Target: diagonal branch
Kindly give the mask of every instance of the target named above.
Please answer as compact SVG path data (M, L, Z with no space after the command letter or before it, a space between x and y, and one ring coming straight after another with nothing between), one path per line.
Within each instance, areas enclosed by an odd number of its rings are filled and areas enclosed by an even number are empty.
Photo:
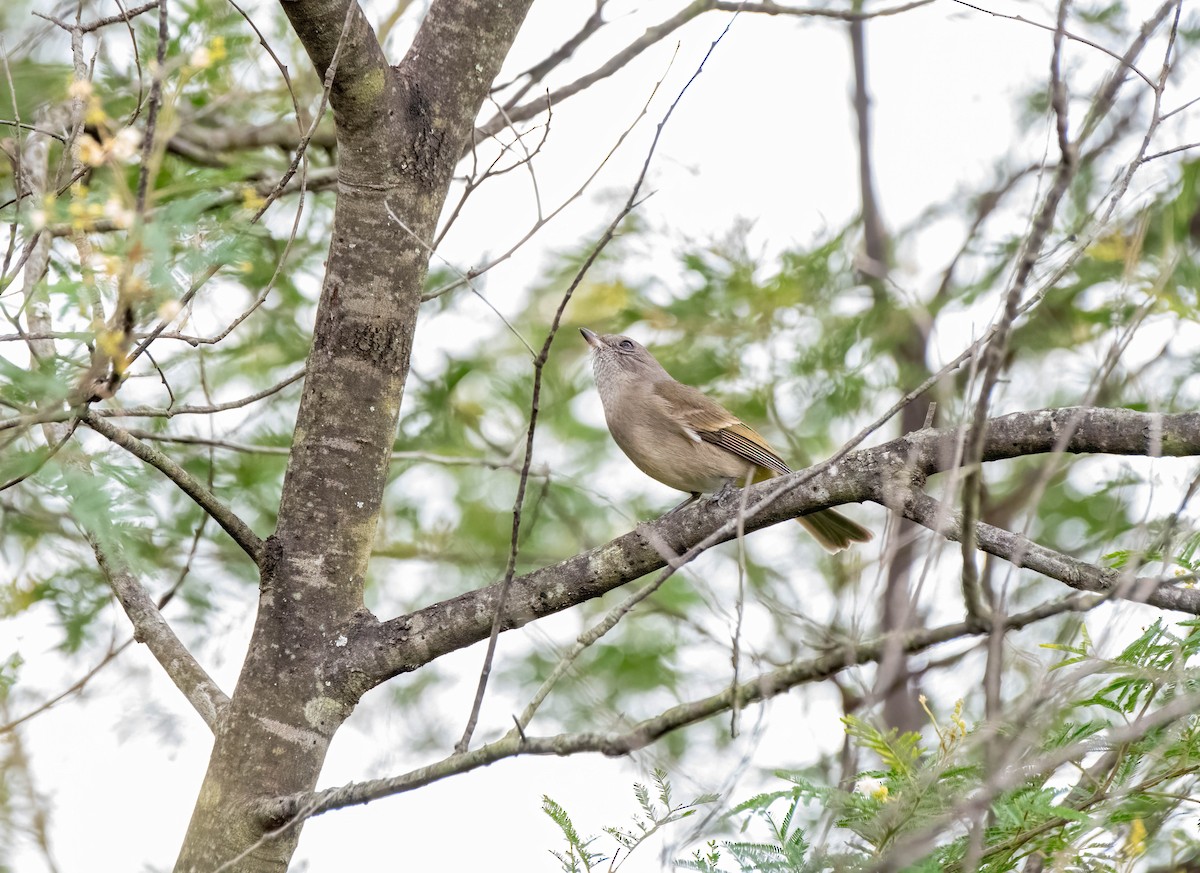
M598 67L542 97L514 106L507 105L478 129L475 135L477 140L492 136L514 123L529 120L544 111L547 104L555 105L625 68L633 59L693 19L709 11L821 18L848 21L855 21L900 14L929 4L933 0L916 0L874 11L846 11L815 7L792 7L764 0L760 2L741 2L737 0L694 0L674 15L648 28L638 37Z
M506 595L513 579L518 552L522 509L533 456L534 440L540 408L540 395L544 368L567 306L593 264L614 237L622 223L639 204L639 197L664 129L687 92L703 71L706 63L729 30L732 20L712 43L698 66L679 92L659 123L638 175L622 208L610 223L578 270L562 296L541 349L534 362L534 380L523 464L512 514L510 549L504 577L500 585L494 617L488 640L488 648L468 723L454 751L461 753L466 751L477 722L493 660L498 637L502 626Z
M105 656L82 676L67 688L21 715L0 725L0 735L10 732L20 725L47 711L69 697L82 692L89 682L140 637L136 634L126 639L119 645L111 644ZM205 530L208 518L203 517L194 534L189 554L175 582L154 602L154 609L160 612L172 600L190 573L201 538ZM218 715L225 710L223 702L218 708Z
M1057 34L1068 39L1093 48L1109 56L1138 76L1152 89L1156 87L1155 83L1131 61L1127 60L1112 50L1083 36L1067 30L1059 25L1053 26L1029 19L1021 15L1013 15L988 9L962 0L953 0L958 4L993 17L1012 21L1028 25L1049 32Z
M585 553L513 579L506 598L503 629L509 630L592 599L666 565L665 553L683 554L700 542L722 543L736 536L737 508L725 509L715 501L706 501L659 519ZM752 487L745 522L747 532L842 503L872 501L888 506L893 498L903 499L927 476L954 468L960 428L923 429L874 448L847 453L834 465L824 464ZM1121 409L1065 408L1015 413L988 421L982 453L985 462L1056 451L1150 456L1200 456L1200 413L1165 415ZM494 584L381 623L369 617L356 624L338 668L369 687L415 669L447 653L487 638L497 609L499 585ZM1177 589L1172 607L1200 615L1200 590ZM1065 568L1057 578L1070 585L1080 578L1079 567ZM1014 557L1005 548L1024 547L1022 542L995 543L996 555Z
M113 558L105 552L96 538L89 533L87 537L94 551L99 567L134 627L134 639L144 643L171 679L200 715L211 730L215 733L229 705L229 699L204 670L175 634L146 590L124 566L117 565Z
M257 565L261 565L263 553L263 542L236 513L223 503L206 487L164 453L136 438L131 434L89 411L82 417L82 421L95 431L157 469L173 482L220 525Z
M621 756L647 746L671 732L725 712L736 703L741 706L770 699L797 686L821 681L855 666L879 661L888 640L883 637L865 642L845 645L825 654L800 660L753 678L708 697L678 705L638 723L626 732L592 732L528 738L511 732L502 739L399 776L351 784L319 792L279 798L264 806L260 813L271 827L289 827L301 818L409 791L453 775L467 772L507 758L529 755L570 755L585 752L599 752L609 756ZM940 644L992 631L966 621L902 634L902 646L908 654L924 651ZM1016 630L1063 612L1086 611L1105 599L1077 594L1007 618L1001 630Z
M983 522L975 522L975 536L978 549L1010 561L1016 566L1034 570L1078 590L1104 594L1168 609L1194 613L1200 600L1195 589L1174 587L1170 584L1179 580L1153 577L1135 578L1126 571L1099 567L1042 546L1023 536ZM900 510L906 517L956 542L963 541L963 523L961 513L955 512L921 491L913 489L904 500L889 504L889 508Z

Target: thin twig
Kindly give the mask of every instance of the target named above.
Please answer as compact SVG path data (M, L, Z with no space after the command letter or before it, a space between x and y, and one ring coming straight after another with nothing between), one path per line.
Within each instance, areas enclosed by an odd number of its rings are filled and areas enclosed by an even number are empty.
M159 470L173 482L224 529L234 541L257 565L261 564L264 546L262 539L255 534L243 520L189 473L160 451L135 438L126 431L104 420L91 410L82 416L83 423L130 453Z
M150 417L171 418L179 415L200 414L204 415L244 407L278 393L305 376L306 370L302 368L282 381L251 395L217 404L203 405L187 405L168 408L143 406L122 408L105 408L90 410L90 414L105 418ZM67 421L74 414L68 409L49 409L0 421L0 431L31 426L39 423Z
M537 220L519 239L504 252L483 265L466 271L465 279L470 280L482 275L511 257L545 226L585 193L599 174L648 112L649 99L637 115L621 134L613 145L584 181L552 211ZM463 286L464 280L460 278L422 295L422 303L434 299Z
M79 23L74 25L55 17L34 10L31 14L50 22L69 32L76 29L81 33L89 33L110 25L120 23L127 23L132 19L146 12L159 7L159 0L152 0L144 5L127 10L121 14L97 19L85 24Z
M118 558L107 553L97 538L89 533L87 538L94 551L98 565L134 626L134 638L145 644L170 678L183 693L214 734L229 704L229 699L209 676L174 633L142 585L120 562Z
M1077 42L1095 49L1111 57L1136 74L1152 88L1156 87L1154 82L1135 65L1127 61L1114 51L1087 38L1066 30L1056 25L1052 26L1028 19L1020 15L1014 15L997 12L962 0L953 0L958 4L991 16L1029 25L1056 34L1056 38L1064 37L1072 41Z
M130 636L118 646L111 645L101 660L67 688L20 716L0 726L0 735L10 732L21 724L34 718L57 705L67 698L80 693L102 670L137 640L136 636ZM200 522L196 529L187 558L174 584L158 598L155 607L160 612L174 597L189 574L203 533L210 517L206 514L201 516Z
M770 2L740 2L736 0L695 0L669 18L647 28L642 34L591 71L550 93L549 99L555 105L626 68L632 60L695 18L709 11L819 18L843 21L861 20L898 15L930 4L934 0L917 0L870 12L843 11L826 7L792 7ZM542 111L543 100L530 100L518 106L505 105L507 119L498 113L479 128L476 136L483 139L501 130L511 122L522 122L534 117Z
M541 350L534 363L534 382L532 391L530 421L528 428L523 466L514 503L509 555L504 577L497 598L497 604L486 653L470 715L462 737L454 748L461 754L467 750L479 716L504 615L505 600L514 575L518 550L522 507L532 459L534 437L538 418L542 374L566 307L594 262L615 235L619 226L640 202L639 195L663 131L687 91L703 70L705 64L730 28L735 15L712 43L696 69L675 98L659 123L638 176L623 207L609 225L578 270L562 297Z
M632 726L629 731L613 733L588 732L541 737L519 736L515 730L494 742L394 777L363 782L306 794L286 796L263 805L261 819L279 829L294 826L303 818L409 791L454 775L468 772L504 759L528 755L568 755L591 751L617 757L645 747L669 733L727 711L736 697L741 706L773 698L799 685L822 681L855 666L877 662L885 644L884 637L861 643L852 643L816 657L803 659L749 679L734 688L728 687L712 696L680 704ZM1010 617L1005 624L1005 631L1017 630L1062 613L1085 611L1093 607L1099 598L1077 593ZM917 653L948 642L981 635L983 631L964 622L903 633L905 651Z

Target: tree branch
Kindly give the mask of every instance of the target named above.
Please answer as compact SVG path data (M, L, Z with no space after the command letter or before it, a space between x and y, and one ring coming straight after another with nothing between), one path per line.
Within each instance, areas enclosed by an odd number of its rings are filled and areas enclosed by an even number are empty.
M1109 595L1162 608L1200 614L1200 589L1171 587L1172 578L1135 578L1126 571L1099 567L1044 547L1021 535L981 522L975 522L975 537L978 549L1062 582L1075 589ZM902 510L904 516L956 542L962 542L962 513L955 512L921 491L913 489L902 504L892 503L889 508Z
M262 563L264 543L245 522L215 496L212 492L166 455L134 437L126 431L102 419L93 412L89 411L82 416L82 421L95 431L157 469L173 482L220 525L258 566Z
M933 0L916 0L876 11L845 11L814 7L792 7L770 2L739 2L735 0L695 0L674 15L651 27L604 63L570 83L553 91L549 95L530 100L518 106L505 106L505 112L498 113L476 131L476 139L483 139L494 135L509 125L536 117L549 105L556 105L621 70L640 54L698 16L710 11L751 14L782 15L794 17L815 17L847 21L853 21L899 14L929 4Z
M100 18L84 24L73 24L58 18L34 10L31 14L50 22L69 32L76 29L81 33L88 33L116 23L128 23L131 19L148 11L158 8L160 0L151 0L151 2L126 10L121 14Z
M307 375L303 368L274 385L248 396L210 405L183 405L168 407L114 407L89 410L90 414L103 418L147 417L172 418L178 415L202 414L206 415L246 406L275 394ZM42 423L67 421L73 417L73 410L66 408L54 408L0 420L0 431L24 428Z
M738 512L710 500L651 522L594 549L514 579L506 598L503 630L510 630L599 596L666 565L663 552L681 554L710 536L720 543L734 538ZM902 503L916 482L954 466L960 428L923 429L882 445L844 455L834 465L829 462L752 487L744 529L749 532L807 513L850 502ZM1014 413L989 421L981 453L985 462L1056 451L1151 456L1200 456L1200 413L1165 415L1121 409L1066 408ZM499 586L494 584L381 623L368 615L358 620L337 670L353 676L353 684L370 687L487 637L496 611ZM1200 592L1179 592L1180 608L1200 613Z
M228 708L229 699L204 670L175 634L146 590L127 569L114 565L94 536L87 534L88 539L94 551L99 567L134 627L134 639L145 644L160 665L214 733Z
M281 3L282 7L307 53L318 76L324 77L334 62L335 55L341 54L329 94L330 103L334 110L339 140L349 129L361 130L369 126L373 112L378 111L385 98L385 84L391 77L391 69L370 25L356 0L297 0Z
M592 732L533 737L512 733L499 740L396 777L362 782L314 793L279 798L264 806L261 814L271 827L291 827L295 820L413 790L449 776L474 770L502 759L524 755L552 755L563 756L585 752L599 752L609 756L621 756L647 746L671 732L727 711L736 702L740 706L767 700L802 684L823 681L853 666L877 662L885 651L886 636L866 642L846 645L831 652L791 663L705 698L681 704L638 723L626 732ZM964 621L935 628L903 633L902 646L910 655L956 639L976 636L991 630ZM1003 624L1003 631L1016 630L1063 612L1086 611L1105 599L1075 594L1011 617Z

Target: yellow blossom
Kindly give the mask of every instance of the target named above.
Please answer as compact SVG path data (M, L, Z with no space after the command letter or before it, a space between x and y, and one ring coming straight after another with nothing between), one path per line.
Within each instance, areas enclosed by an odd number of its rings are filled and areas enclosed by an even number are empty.
M108 121L108 117L100 100L94 96L88 100L85 116L85 122L90 125L95 127L99 127L103 125Z
M256 189L250 186L244 186L241 191L242 197L242 207L249 211L257 212L266 202L264 198L258 193Z
M227 55L225 39L223 36L216 36L210 41L209 48L210 57L212 62L217 62L225 59Z
M98 141L89 135L84 134L80 139L78 149L79 160L88 166L97 167L104 163L107 157L106 150Z
M131 127L125 127L119 131L109 144L110 151L114 159L121 162L129 161L137 152L141 144L142 136L137 130Z
M1127 857L1136 857L1142 855L1146 850L1147 830L1142 818L1134 818L1130 824L1129 832L1126 838L1123 850Z
M880 779L873 777L864 777L855 782L854 791L859 794L869 796L878 801L883 802L887 801L889 794L888 786Z
M212 53L207 47L201 46L194 50L189 58L189 65L197 69L204 69L210 66L213 60Z
M964 702L962 699L958 699L955 704L951 719L955 725L961 737L967 735L967 726L962 717Z
M89 80L83 79L73 79L68 88L68 94L72 99L87 100L92 96L93 90L92 84Z

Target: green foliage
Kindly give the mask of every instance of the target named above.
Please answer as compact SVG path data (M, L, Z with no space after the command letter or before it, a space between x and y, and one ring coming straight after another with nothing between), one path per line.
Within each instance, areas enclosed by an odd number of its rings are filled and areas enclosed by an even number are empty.
M19 672L25 660L18 654L14 653L8 655L0 665L0 701L6 701L10 690L16 682Z
M33 361L11 341L0 356L0 401L7 420L63 406L98 348L111 352L112 334L91 319L96 308L110 317L125 304L132 308L135 333L143 334L165 317L183 339L162 339L135 363L107 411L142 405L159 411L139 419L111 419L160 448L229 503L258 531L272 529L286 458L170 441L178 436L287 448L297 387L286 389L213 429L196 428L197 416L173 417L180 407L200 409L265 390L302 368L311 335L306 312L324 251L330 200L323 194L307 195L303 219L292 235L294 199L282 198L267 222L250 223L263 195L291 162L288 152L270 146L204 158L207 129L248 130L292 106L284 88L260 93L257 76L246 79L243 71L257 47L237 12L207 1L173 6L156 149L150 156L145 221L134 223L135 196L144 167L137 142L124 140L129 125L143 124L148 80L128 51L100 52L91 86L72 85L85 103L84 176L73 180L71 158L58 140L49 139L50 188L44 196L9 203L16 189L9 161L0 161L0 203L8 203L4 217L26 233L39 226L53 232L48 275L35 292L59 333L54 355ZM78 530L90 530L103 548L121 556L152 590L166 587L185 563L202 512L167 480L124 452L96 441L82 426L62 449L53 453L40 426L0 430L0 483L25 478L0 501L0 548L24 570L0 582L5 613L14 615L41 603L53 603L67 650L86 646L112 599ZM72 69L11 54L0 82L1 99L29 123L49 101L65 100ZM256 575L229 539L221 534L202 544L201 559L218 559L229 571L197 582L183 593L193 620L204 621L212 602L207 589L239 577L256 582ZM19 265L10 258L0 285L0 314L15 325L27 317ZM154 11L133 21L133 36L142 64L154 54L158 30ZM309 151L309 172L329 163L328 156L315 147ZM37 123L52 132L65 122L53 114ZM245 321L219 343L211 341L245 313ZM180 302L190 289L197 295L178 316ZM87 243L87 270L80 264L82 243ZM30 135L23 131L12 140L20 146Z
M1085 630L1081 643L1054 647L1071 655L1060 667L1086 665L1088 678L1062 707L1037 713L1032 737L1041 737L1024 755L1008 759L1025 774L1012 785L995 785L988 768L1016 747L1027 725L967 726L958 704L944 727L929 713L938 748L927 748L919 734L876 729L864 718L844 718L850 745L873 764L855 774L852 790L824 784L801 772L778 771L775 775L788 787L759 794L728 809L723 820L739 834L736 839L708 841L678 866L706 872L866 870L897 852L904 853L906 871L960 870L971 842L959 826L964 820L983 824L977 849L978 869L990 873L1017 870L1034 854L1067 869L1118 870L1142 856L1161 862L1186 856L1195 839L1188 834L1191 799L1200 785L1200 722L1193 715L1147 730L1131 742L1113 748L1100 738L1115 722L1089 713L1147 716L1180 693L1195 693L1200 674L1198 620L1187 620L1170 629L1160 620L1111 659L1098 657ZM1066 749L1065 766L1038 764L1040 754L1058 762ZM1112 749L1096 761L1096 749Z
M107 646L112 597L80 528L122 557L155 594L187 575L173 608L203 632L226 586L249 604L257 572L211 521L191 557L203 513L161 475L83 429L57 453L32 416L60 408L108 337L91 312L131 303L138 340L165 319L169 333L133 364L116 396L94 406L182 465L265 537L273 529L302 382L209 416L203 410L244 400L298 373L307 358L330 229L334 146L319 140L308 149L302 213L295 183L256 223L253 218L293 160L295 103L310 112L321 86L280 15L259 21L293 76L290 93L235 10L213 0L172 3L159 140L149 159L114 148L125 127L141 128L157 34L154 12L135 21L129 50L97 54L85 132L104 152L78 175L60 141L50 142L50 192L6 206L0 218L26 241L38 227L52 233L49 272L27 299L14 263L0 279L0 316L25 330L36 301L58 331L54 353L35 361L18 336L0 354L1 482L22 481L0 493L1 610L6 618L44 609L68 653ZM716 239L683 239L635 213L578 286L544 372L530 485L522 513L517 572L562 561L658 515L674 502L621 457L600 420L579 326L638 335L677 378L704 389L765 434L796 469L827 455L971 341L978 313L997 309L1046 173L1018 176L1008 163L895 234L896 268L881 282L861 271L862 226L852 221L772 251L750 221L736 221ZM843 780L829 761L799 760L782 784L733 808L723 833L684 863L697 871L861 869L931 831L911 870L951 869L968 855L968 840L946 822L987 784L989 745L1025 742L1031 755L1071 750L1193 688L1196 627L1148 620L1145 630L1099 645L1076 616L1007 643L1021 650L1012 671L1032 695L1042 682L1084 675L1037 714L1035 742L1015 724L967 725L971 695L945 726L918 733L883 729L862 712L843 721L852 747L869 762ZM380 615L398 614L497 580L507 561L534 374L524 345L465 288L447 291L472 264L434 260L419 326L369 578L368 599ZM1181 153L1131 211L1116 217L1014 328L996 410L1086 402L1170 412L1197 408L1197 357L1188 342L1198 327L1200 164ZM752 538L736 573L732 546L681 572L583 657L537 714L550 726L585 729L624 723L727 683L735 579L744 579L748 613L765 632L742 638L744 669L783 662L874 628L878 568L860 552L829 558L799 538L771 551ZM1012 870L1037 851L1066 866L1106 869L1140 826L1160 858L1192 846L1176 800L1194 790L1195 727L1174 725L1129 744L1082 796L1062 787L1072 774L1037 774L988 800L982 869ZM1200 573L1200 533L1144 511L1156 471L1144 464L1045 456L987 465L983 517L1066 553L1121 569L1159 563L1182 574ZM695 811L673 803L663 774L635 792L641 811L633 826L582 839L563 809L547 798L545 811L564 833L563 869L588 870L607 859L597 840L622 859L654 831ZM565 289L594 248L595 232L556 254L529 285L485 290L521 336L539 348ZM532 633L513 634L493 672L506 691L533 688L558 664L557 646L625 596L620 591L577 609L551 643ZM1039 282L1053 271L1111 194L1112 160L1082 165L1037 268ZM68 93L70 65L13 54L0 81L0 103L28 122ZM1107 46L1131 26L1123 3L1073 5L1071 27ZM941 424L961 424L971 412L974 368L965 365L932 390ZM936 219L967 228L981 216L954 272L928 260L925 232ZM710 724L669 735L657 750L685 764L697 745L730 742L722 726ZM1013 609L1060 595L1061 585L1024 572L1004 582ZM428 668L392 694L399 709L435 693L438 674ZM1042 142L1050 105L1042 82L1025 102L1025 124ZM1132 334L1164 351L1107 362ZM941 607L958 580L931 576L923 594ZM18 193L11 163L0 160L0 204ZM266 143L208 147L222 135L261 132ZM20 687L19 653L0 668L0 688ZM149 181L145 221L131 220L143 169ZM30 7L19 2L0 10L5 26ZM871 440L898 435L892 421ZM1185 19L1180 43L1197 37Z
M605 860L605 856L591 851L589 847L599 838L594 836L584 841L579 835L565 810L548 796L543 798L543 811L559 826L567 845L566 851L561 853L553 850L551 852L560 862L565 873L585 873L592 870L593 866Z
M716 802L717 795L703 794L684 804L674 802L670 783L666 771L657 768L653 773L653 798L650 787L635 782L634 794L642 814L634 817L632 827L604 827L604 832L617 844L611 857L592 851L591 846L599 837L581 838L565 810L549 797L543 797L543 810L558 826L566 843L565 852L551 851L562 866L564 873L586 873L605 860L609 860L608 871L616 871L631 853L662 828L694 815L698 807Z
M862 747L875 753L887 769L906 775L911 773L924 753L921 744L920 734L913 732L902 733L897 729L891 729L885 732L881 731L852 715L847 715L843 719L847 734Z

